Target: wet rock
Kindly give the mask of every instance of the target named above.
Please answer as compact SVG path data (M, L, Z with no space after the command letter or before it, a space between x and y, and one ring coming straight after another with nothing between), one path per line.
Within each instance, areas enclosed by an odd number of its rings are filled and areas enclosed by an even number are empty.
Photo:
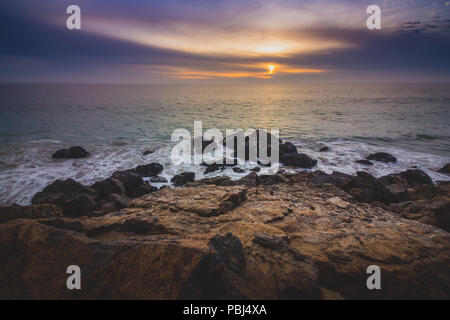
M330 148L327 146L323 146L325 147L321 147L319 151L320 152L326 152L330 151Z
M245 170L238 167L234 167L233 170L235 173L241 173L245 172Z
M397 158L393 156L388 153L383 152L380 152L369 155L366 159L367 160L371 160L383 162L388 163L395 163L397 162Z
M125 170L127 171L118 171L114 172L111 178L121 181L123 185L125 190L125 194L130 197L135 189L141 186L145 186L145 182L144 181L140 175L130 170Z
M290 142L285 142L281 144L280 143L279 150L279 154L281 155L287 153L297 153L297 149L294 144L293 144Z
M158 175L163 170L163 166L161 164L157 163L149 163L151 164L141 165L137 166L134 170L136 173L143 177L150 177Z
M438 170L439 173L443 173L450 174L450 163L447 163L445 166Z
M284 164L300 168L310 168L314 167L317 163L317 160L311 158L307 155L302 153L285 153L287 154L283 154L280 158L280 162Z
M89 215L94 211L97 206L96 200L98 195L94 189L83 185L71 179L65 180L58 180L44 188L43 191L36 193L32 199L32 204L38 204L49 203L61 206L64 216L71 216L73 217Z
M260 167L256 167L249 170L252 172L258 172L262 169Z
M195 173L191 172L186 172L179 174L172 177L171 182L176 186L181 186L185 185L189 182L193 182L195 178Z
M355 163L359 163L360 164L372 166L374 164L370 161L368 160L364 160L363 159L359 160L356 160Z
M94 183L91 187L91 188L97 191L99 200L103 200L108 198L110 194L123 194L125 193L125 189L123 184L120 180L112 178L110 178Z
M89 156L89 152L88 152L83 148L80 146L74 146L68 149L62 149L55 152L52 156L53 159L64 159L73 158L71 159L80 158L84 158L88 156Z
M143 152L143 156L150 155L148 154L152 154L155 152L151 150L146 150Z

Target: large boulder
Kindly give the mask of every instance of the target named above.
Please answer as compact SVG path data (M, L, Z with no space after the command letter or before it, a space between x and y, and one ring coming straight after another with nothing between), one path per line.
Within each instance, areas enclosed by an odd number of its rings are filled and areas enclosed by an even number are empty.
M72 159L79 158L84 158L88 156L89 156L89 152L88 152L83 148L80 146L74 146L67 149L62 149L55 152L52 156L53 159L61 159L74 158Z
M291 166L299 168L311 168L317 165L317 160L313 159L307 155L303 153L286 153L282 155L281 154L280 161L282 163Z
M65 180L58 180L49 185L40 192L34 195L32 199L32 204L55 204L61 206L64 215L74 217L90 215L97 208L97 202L96 202L98 194L94 189L83 185L71 179Z
M371 160L383 162L388 163L395 163L397 162L397 158L393 156L388 153L382 152L377 152L379 153L370 154L367 158L366 156L366 160Z

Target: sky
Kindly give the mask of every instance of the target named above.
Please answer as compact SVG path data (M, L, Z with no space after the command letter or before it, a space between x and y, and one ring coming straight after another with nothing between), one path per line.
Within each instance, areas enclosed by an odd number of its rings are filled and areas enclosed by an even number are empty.
M94 0L2 0L0 4L0 82L7 83L142 83L146 84L248 82L378 82L382 81L425 82L450 82L450 0L334 0L181 0ZM81 30L70 30L66 27L67 7L76 3L81 9ZM374 4L381 8L381 30L368 30L366 7Z

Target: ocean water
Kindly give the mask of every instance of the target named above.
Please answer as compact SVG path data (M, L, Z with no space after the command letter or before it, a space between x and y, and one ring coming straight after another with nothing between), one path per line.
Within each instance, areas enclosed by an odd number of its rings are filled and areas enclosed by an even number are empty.
M320 85L288 84L183 86L81 85L0 85L0 204L28 204L34 194L56 179L72 178L83 183L89 184L107 177L115 171L151 162L161 162L165 168L162 175L167 178L184 171L196 171L196 179L202 179L204 168L187 165L176 167L171 164L170 156L172 131L177 128L186 128L192 132L194 121L203 121L203 129L217 128L225 132L225 128L256 129L279 128L281 138L293 142L299 150L319 160L316 168L327 172L338 171L352 174L362 169L376 176L402 171L415 166L426 171L434 180L450 180L449 176L437 173L437 169L450 161L450 84L374 84ZM52 160L51 155L55 150L81 144L92 154L89 158L72 160ZM377 163L370 168L353 162L377 151L389 152L398 158L398 164ZM207 177L226 174L236 179L248 173L234 173L230 168L222 172L210 173ZM330 146L330 152L319 152L320 147ZM155 152L145 157L142 153L147 149Z

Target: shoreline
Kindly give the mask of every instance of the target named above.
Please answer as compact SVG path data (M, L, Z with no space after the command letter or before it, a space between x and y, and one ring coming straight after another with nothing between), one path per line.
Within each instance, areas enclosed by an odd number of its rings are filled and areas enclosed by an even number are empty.
M432 226L448 221L450 185L434 186L419 169L378 180L363 172L354 177L339 173L330 175L319 172L280 173L268 176L258 175L254 172L235 183L225 176L190 182L175 188L165 188L131 199L120 208L110 208L104 213L74 215L73 198L62 205L42 204L0 210L4 214L9 210L11 219L0 222L0 240L8 250L15 252L0 263L0 278L20 280L23 286L8 285L12 281L4 281L0 293L1 298L34 298L77 299L119 298L140 299L411 299L423 298L448 299L450 284L449 260L450 252L450 234L442 229L449 225ZM98 191L112 192L114 180L122 179L128 192L142 191L142 185L135 185L136 172L156 172L160 168L154 164L118 173L96 186ZM80 265L84 275L83 290L68 293L64 288L65 274L46 280L48 272L72 264ZM40 196L49 199L62 192L78 192L78 204L92 196L92 189L72 181L62 181ZM383 290L369 290L365 289L366 267L375 264L381 267L383 277ZM46 265L35 265L44 258ZM123 199L112 193L114 200ZM408 201L396 202L406 196Z

